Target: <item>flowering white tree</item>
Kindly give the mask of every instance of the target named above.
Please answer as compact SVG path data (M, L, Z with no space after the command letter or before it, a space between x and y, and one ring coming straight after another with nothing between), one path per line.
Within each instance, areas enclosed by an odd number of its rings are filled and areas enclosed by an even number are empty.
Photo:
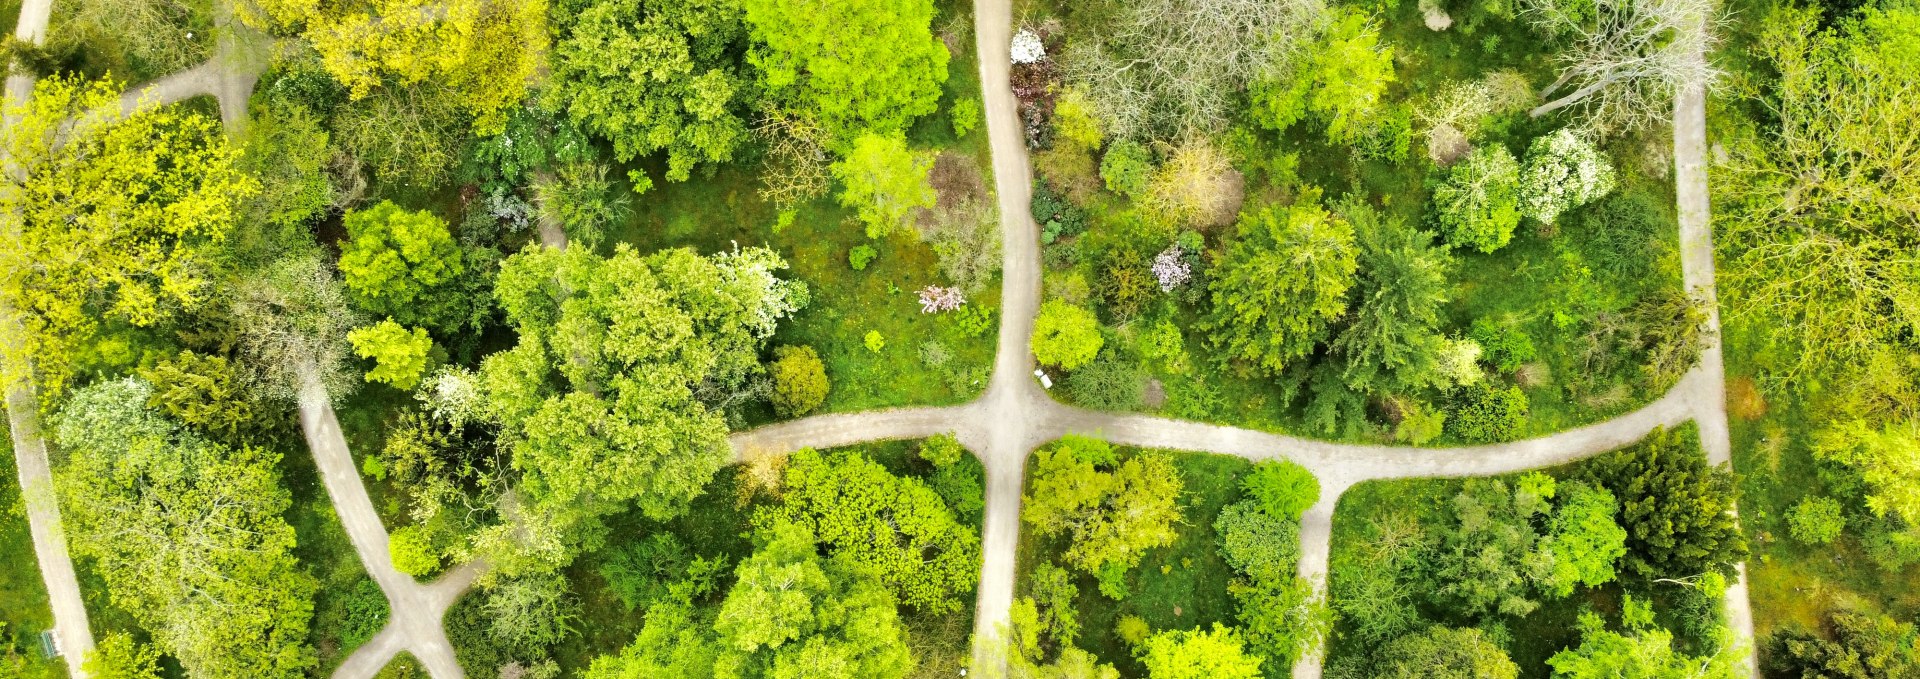
M1538 138L1532 142L1527 152L1519 186L1521 214L1547 224L1553 224L1561 213L1590 202L1612 191L1615 187L1614 167L1589 139L1566 128Z
M456 429L463 427L467 422L485 421L487 404L478 373L470 369L455 364L441 367L421 382L415 391L415 397L430 414Z
M1191 269L1185 258L1185 252L1178 244L1170 246L1156 256L1151 269L1162 291L1167 293L1191 280Z
M1046 56L1044 46L1039 36L1031 29L1023 28L1014 34L1011 40L1011 61L1015 64L1033 64L1045 60Z
M760 247L740 248L736 242L734 251L718 253L714 256L723 284L736 289L738 299L755 301L749 307L753 311L745 321L755 338L763 339L772 336L778 321L806 307L810 299L809 290L803 281L777 278L775 272L788 268L787 262L770 248Z
M965 304L964 294L959 287L945 287L930 285L918 291L923 313L935 313L956 310Z

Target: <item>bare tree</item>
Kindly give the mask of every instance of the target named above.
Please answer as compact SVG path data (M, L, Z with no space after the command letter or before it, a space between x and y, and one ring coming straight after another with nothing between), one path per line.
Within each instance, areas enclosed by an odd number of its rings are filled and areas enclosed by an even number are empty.
M359 384L358 376L348 369L346 333L364 320L348 307L345 294L331 267L315 252L288 255L256 276L240 283L232 303L232 315L241 332L240 357L252 384L264 396L289 403L307 397L304 386L317 382L334 398L344 397Z
M1110 34L1070 45L1062 62L1068 81L1087 85L1094 106L1115 138L1135 137L1150 131L1170 138L1190 130L1209 131L1225 119L1234 95L1312 35L1325 11L1323 0L1143 0L1128 5Z
M759 192L762 198L785 210L805 201L825 195L828 187L830 157L826 150L824 132L811 121L782 112L772 112L753 130L768 143L766 167L762 175L763 185Z
M1710 84L1718 72L1704 59L1714 40L1712 28L1715 0L1595 0L1590 20L1580 20L1579 14L1553 10L1551 3L1534 3L1525 10L1529 19L1545 33L1568 36L1573 46L1557 58L1563 65L1562 75L1540 93L1543 100L1556 96L1529 113L1535 118L1584 101L1597 129L1632 129L1667 117L1673 91L1685 86Z

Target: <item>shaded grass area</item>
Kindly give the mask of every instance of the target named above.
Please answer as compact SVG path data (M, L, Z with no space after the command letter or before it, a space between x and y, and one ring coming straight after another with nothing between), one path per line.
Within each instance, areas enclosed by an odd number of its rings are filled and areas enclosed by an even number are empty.
M10 430L6 421L0 420L0 505L0 675L17 670L19 679L52 679L65 676L64 665L57 659L44 659L40 653L39 634L53 627L53 622L46 592L39 571L14 461Z
M355 590L371 583L323 485L310 453L301 445L286 447L281 466L283 481L292 494L293 503L286 518L295 531L298 540L295 555L317 581L309 641L316 651L318 663L310 675L318 677L328 676L363 639L349 639L348 602Z
M1065 565L1062 556L1071 543L1064 535L1041 537L1029 526L1023 526L1019 543L1016 596L1028 596L1030 576L1039 564L1049 561L1069 569L1078 590L1075 605L1082 632L1075 644L1120 670L1123 676L1144 676L1144 667L1134 658L1130 647L1116 632L1117 621L1130 614L1142 617L1154 631L1210 627L1214 622L1233 625L1234 603L1227 589L1233 570L1219 557L1213 523L1223 507L1242 498L1239 479L1253 468L1251 463L1239 457L1199 453L1153 451L1171 456L1184 486L1180 500L1183 521L1176 526L1177 536L1172 545L1147 551L1140 562L1125 578L1130 596L1119 602L1103 596L1094 577ZM1137 448L1115 447L1123 459L1148 452Z

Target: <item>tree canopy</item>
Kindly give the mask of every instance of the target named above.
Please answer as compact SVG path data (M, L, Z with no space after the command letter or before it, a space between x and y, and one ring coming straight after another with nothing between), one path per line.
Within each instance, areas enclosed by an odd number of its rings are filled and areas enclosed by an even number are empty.
M1503 649L1477 628L1459 629L1436 625L1423 632L1403 636L1380 649L1376 662L1376 676L1386 679L1517 679L1520 670Z
M1151 679L1258 679L1264 675L1260 672L1261 659L1246 652L1243 639L1237 630L1215 623L1211 630L1166 631L1150 637L1140 650L1140 659Z
M1635 447L1595 458L1583 473L1613 494L1619 503L1619 522L1627 531L1625 567L1642 578L1684 578L1712 571L1732 578L1734 565L1747 557L1747 544L1732 513L1736 487L1731 470L1708 466L1692 429L1671 431L1659 429Z
M802 526L778 522L759 533L760 547L736 569L736 582L721 605L714 624L722 651L714 668L714 677L792 677L823 676L898 679L913 669L914 661L895 608L895 600L871 572L842 556L823 560L815 549L816 538Z
M369 208L348 213L343 219L348 238L342 243L339 267L354 303L369 312L390 316L404 325L428 325L437 328L458 328L471 317L471 300L462 298L462 276L467 273L461 252L443 219L426 210L409 212L388 200Z
M1347 311L1347 293L1352 286L1357 265L1353 228L1345 219L1327 212L1310 194L1289 207L1269 207L1242 215L1238 239L1228 246L1209 285L1212 306L1204 326L1227 359L1249 363L1276 374L1310 354L1329 332L1332 323Z
M1173 524L1181 516L1176 501L1183 483L1177 470L1166 455L1147 453L1119 460L1109 444L1099 440L1070 436L1038 452L1034 467L1033 480L1022 510L1023 519L1043 535L1068 534L1073 543L1064 556L1066 561L1086 572L1098 574L1110 566L1123 572L1135 566L1147 549L1168 544L1175 538Z
M1091 311L1058 299L1046 301L1035 320L1031 347L1037 361L1045 365L1054 365L1066 370L1079 369L1094 360L1104 343L1097 319Z
M1448 342L1441 332L1441 312L1454 293L1449 279L1454 261L1447 247L1433 243L1433 235L1396 218L1386 217L1362 201L1348 201L1338 209L1357 230L1358 251L1353 313L1331 344L1347 360L1342 375L1348 385L1362 392L1406 393L1444 381L1439 360Z
M948 51L930 30L934 9L931 0L741 0L754 44L747 55L770 99L790 112L819 125L838 146L849 143L862 133L887 134L904 132L914 119L934 112L947 76Z

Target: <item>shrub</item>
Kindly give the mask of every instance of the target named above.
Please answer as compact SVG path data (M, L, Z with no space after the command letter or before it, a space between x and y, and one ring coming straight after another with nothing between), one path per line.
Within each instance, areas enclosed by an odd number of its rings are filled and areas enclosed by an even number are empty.
M1140 615L1127 615L1117 619L1115 632L1124 642L1133 647L1139 647L1152 633L1151 627Z
M824 365L815 350L810 346L780 346L774 350L774 362L769 366L773 382L772 402L777 413L783 417L803 414L813 411L823 403L830 389L830 383L824 369Z
M984 305L968 305L951 314L942 314L940 318L949 319L955 324L955 328L963 337L974 338L980 337L991 331L995 327L994 310Z
M409 525L394 530L390 535L389 547L394 568L401 572L414 577L422 577L431 575L441 567L441 556L432 544L425 528L415 525Z
M1564 128L1554 133L1536 138L1529 147L1519 182L1520 205L1524 215L1546 224L1552 225L1560 214L1590 202L1612 191L1615 186L1614 169L1610 162L1586 137L1577 134L1570 128Z
M1120 140L1110 145L1102 157L1100 173L1108 190L1130 197L1141 197L1146 190L1153 171L1152 160L1148 149L1140 143L1130 140Z
M930 340L920 345L920 359L926 367L938 369L948 364L953 358L951 351L946 345L936 340Z
M1055 366L1065 370L1073 370L1091 363L1105 342L1092 311L1057 300L1050 300L1043 305L1035 321L1031 344L1033 354L1040 363Z
M1144 403L1146 378L1135 364L1112 357L1110 351L1108 356L1097 359L1069 375L1065 381L1066 392L1076 404L1093 409L1122 411L1138 409Z
M552 174L537 174L531 186L542 221L561 226L569 239L589 248L595 247L603 237L607 228L625 217L630 212L627 192L616 190L606 176L607 166L598 163L580 162L560 165Z
M878 254L877 250L869 245L863 245L854 246L849 252L848 257L849 263L852 269L858 271L864 270L867 266Z
M1296 522L1279 518L1266 512L1258 500L1244 500L1225 506L1214 522L1220 554L1227 564L1257 582L1271 582L1283 580L1292 573L1299 557L1299 528Z
M927 181L933 161L924 154L909 150L904 137L897 133L892 135L864 134L857 139L844 159L831 165L832 174L844 185L838 197L840 204L856 210L869 238L876 239L886 236L894 228L905 224L914 209L934 207L935 193Z
M1920 637L1912 624L1900 622L1886 616L1842 611L1829 614L1827 624L1830 638L1790 625L1776 632L1767 640L1768 652L1762 655L1767 676L1832 677L1839 679L1870 679L1920 676L1920 650L1916 650L1916 639Z
M864 335L863 342L865 347L871 352L877 354L884 349L886 344L884 336L878 330L870 330Z
M1034 186L1030 207L1033 217L1041 229L1041 243L1051 244L1060 238L1072 236L1084 232L1087 226L1086 213L1055 191L1047 181L1037 181Z
M1438 437L1443 431L1447 415L1445 411L1411 399L1398 399L1393 402L1399 410L1400 422L1395 426L1394 435L1396 440L1417 446L1422 445Z
M1787 516L1791 536L1798 541L1811 545L1824 545L1838 537L1845 527L1845 521L1840 503L1832 498L1821 496L1809 496L1792 508Z
M1503 372L1517 371L1522 365L1535 359L1537 354L1532 338L1517 323L1496 321L1486 316L1474 320L1469 332L1472 341L1478 344L1482 351L1481 357Z
M1105 136L1098 118L1083 86L1070 86L1057 97L1053 113L1054 140L1057 145L1069 145L1078 150L1089 151L1096 149L1101 145Z
M956 137L964 137L971 131L977 128L982 120L982 106L980 100L974 97L965 97L955 101L950 112L953 132Z
M1485 383L1457 388L1450 402L1450 411L1445 424L1447 430L1467 442L1484 443L1511 440L1523 430L1529 409L1527 397L1518 387L1499 389Z
M388 601L376 582L366 577L361 577L348 589L344 600L345 618L341 623L338 633L341 647L349 649L356 648L372 638L386 623L389 616L389 606Z
M941 467L930 477L928 483L954 513L961 522L971 524L979 522L984 506L984 487L983 468L977 460L966 458Z
M419 382L425 371L432 342L424 328L407 329L390 318L373 325L355 329L346 335L360 358L374 359L376 365L365 374L368 381L388 384L403 391L412 390Z
M1503 247L1509 242L1520 217L1516 189L1519 179L1519 164L1503 146L1493 144L1477 148L1461 162L1454 165L1441 185L1434 190L1433 198L1442 232L1451 243L1461 247L1470 247L1484 253L1490 253Z
M941 434L926 439L919 448L918 455L937 467L945 467L956 463L966 455L965 449L952 434Z
M1318 501L1320 493L1319 481L1304 467L1290 460L1262 460L1241 483L1242 489L1257 502L1262 510L1275 518L1290 522L1298 522L1303 513Z
M428 211L409 212L386 200L370 208L349 213L343 219L348 238L341 245L339 268L354 305L373 313L391 316L402 324L457 328L466 315L462 307L469 305L457 283L466 272L464 259L444 221Z

